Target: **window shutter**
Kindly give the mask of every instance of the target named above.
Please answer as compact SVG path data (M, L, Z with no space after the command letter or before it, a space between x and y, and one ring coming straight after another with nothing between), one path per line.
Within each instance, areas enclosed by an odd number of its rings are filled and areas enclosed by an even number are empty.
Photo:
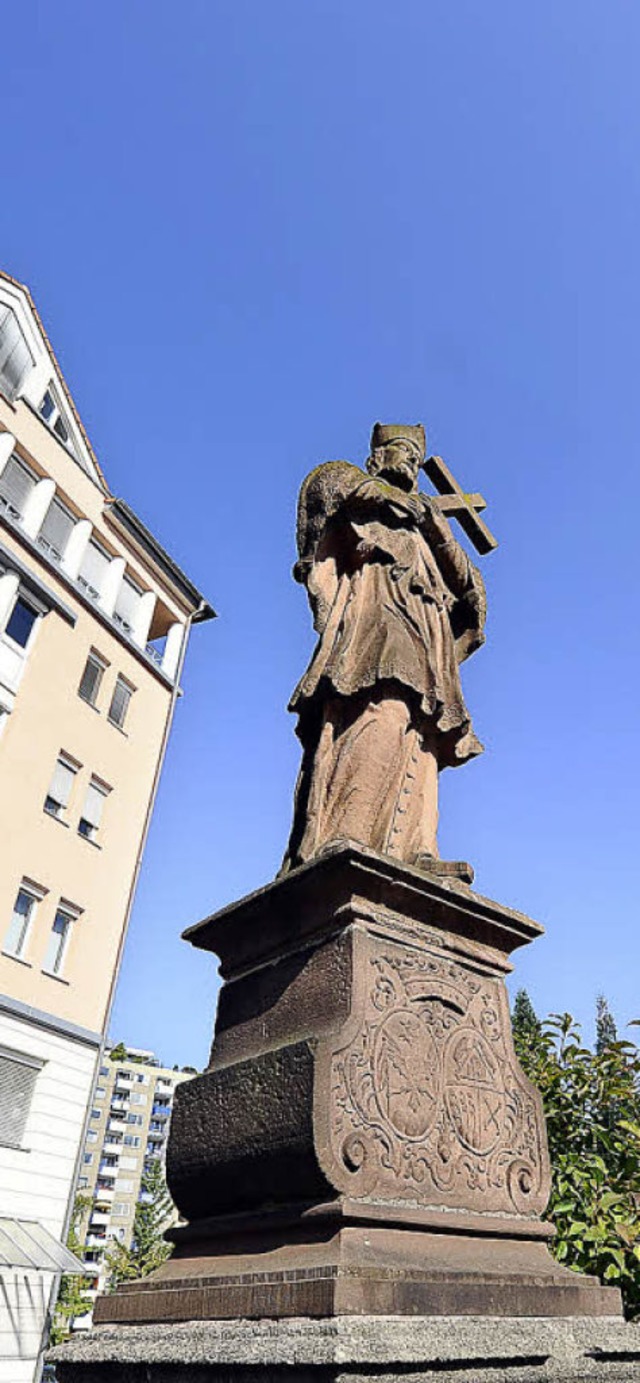
M33 362L31 355L21 331L16 317L12 309L0 307L0 385L11 400L15 398L19 391L26 375Z
M0 495L17 513L21 518L26 501L36 483L35 478L27 468L15 457L11 456L0 477Z
M102 666L96 659L89 655L83 672L79 689L79 695L93 705L95 701L104 670Z
M75 771L63 760L59 759L56 764L48 796L65 809L68 804L75 775Z
M0 1051L0 1144L6 1147L21 1148L36 1079L40 1064Z
M107 553L94 542L90 541L86 550L81 567L80 576L84 583L99 593L111 559Z
M134 624L142 592L126 575L122 581L115 605L115 615L119 621L131 629Z
M52 551L57 558L62 558L74 525L74 519L59 501L54 498L49 507L39 534L39 540L42 544Z
M118 678L115 686L109 711L109 719L117 726L121 728L124 723L132 693L132 689L120 678Z
M99 787L95 783L91 782L88 788L82 814L83 819L97 830L100 825L105 800L107 793Z
M64 956L68 935L73 919L61 909L57 910L49 938L43 964L43 970L49 973L58 974L60 970Z

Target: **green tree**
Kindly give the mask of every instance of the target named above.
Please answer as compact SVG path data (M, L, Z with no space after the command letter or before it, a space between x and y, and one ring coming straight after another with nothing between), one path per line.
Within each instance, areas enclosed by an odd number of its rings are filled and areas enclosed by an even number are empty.
M596 1052L600 1055L610 1046L617 1041L618 1036L616 1024L604 995L598 995L596 1001Z
M175 1210L167 1188L161 1163L158 1158L154 1158L146 1167L142 1177L140 1196L134 1216L132 1239L129 1247L116 1241L106 1256L109 1273L108 1291L114 1291L121 1282L145 1277L161 1265L172 1251L163 1237L163 1232L174 1218Z
M112 1062L119 1062L127 1060L127 1050L124 1043L121 1041L110 1050L109 1057Z
M60 1343L69 1337L74 1319L85 1315L91 1310L92 1302L85 1294L87 1287L87 1279L79 1274L64 1274L61 1279L51 1327L50 1340L52 1345ZM77 1195L74 1203L67 1240L67 1247L79 1258L83 1258L84 1248L78 1234L78 1227L85 1213L91 1204L91 1197L84 1195Z
M512 1018L513 1035L517 1051L521 1044L535 1043L542 1031L542 1025L537 1016L529 995L525 989L521 988L516 995L513 1007Z
M551 1015L535 1040L518 1038L518 1052L522 1067L541 1093L546 1115L552 1171L552 1188L548 1214L558 1231L552 1249L556 1258L569 1267L599 1276L605 1283L620 1286L628 1315L640 1316L640 1128L638 1092L640 1077L640 1051L629 1041L609 1041L602 1051L591 1051L582 1044L579 1028L569 1015ZM614 1107L617 1119L610 1119Z

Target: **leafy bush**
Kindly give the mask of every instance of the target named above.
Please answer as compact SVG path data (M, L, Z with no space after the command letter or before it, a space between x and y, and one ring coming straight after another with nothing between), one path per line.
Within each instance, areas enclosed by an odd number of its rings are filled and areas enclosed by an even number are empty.
M545 1023L532 1023L530 1011L521 1002L520 1009L528 1021L519 1022L514 1008L514 1039L522 1067L541 1093L546 1115L552 1171L552 1189L548 1214L558 1233L551 1247L556 1259L572 1269L597 1275L604 1283L620 1287L628 1316L640 1316L640 1052L634 1043L617 1039L614 1021L599 1007L598 1043L594 1052L583 1045L578 1024L568 1015L552 1015Z

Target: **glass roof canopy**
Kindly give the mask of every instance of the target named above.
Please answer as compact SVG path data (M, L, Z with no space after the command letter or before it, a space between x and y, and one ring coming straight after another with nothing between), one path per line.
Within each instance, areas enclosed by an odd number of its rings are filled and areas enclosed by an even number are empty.
M42 1270L46 1271L85 1274L86 1268L71 1251L56 1240L52 1234L37 1221L0 1218L0 1267L10 1267Z

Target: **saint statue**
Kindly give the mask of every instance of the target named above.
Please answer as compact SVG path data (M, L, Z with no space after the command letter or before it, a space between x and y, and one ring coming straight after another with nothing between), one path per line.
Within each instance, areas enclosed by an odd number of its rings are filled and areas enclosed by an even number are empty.
M341 460L320 465L303 481L298 506L298 559L293 575L306 586L319 639L309 665L293 695L289 708L297 714L303 757L296 790L293 824L284 871L312 859L337 842L351 841L424 869L437 858L438 774L444 768L461 764L481 752L462 694L458 665L484 642L485 592L482 577L454 536L436 498L418 491L418 473L425 460L426 439L423 426L377 424L374 428L366 471Z

